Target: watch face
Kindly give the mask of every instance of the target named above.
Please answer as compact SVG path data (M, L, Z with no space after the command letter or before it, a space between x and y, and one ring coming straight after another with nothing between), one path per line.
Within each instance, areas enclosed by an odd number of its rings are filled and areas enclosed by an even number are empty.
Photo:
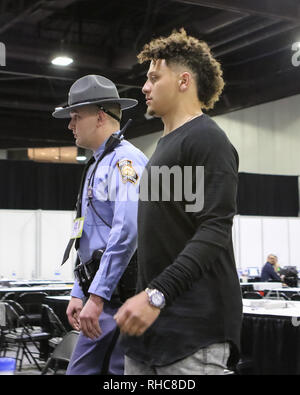
M163 296L159 293L155 293L154 295L153 293L151 300L152 298L152 303L156 306L160 306L163 302Z

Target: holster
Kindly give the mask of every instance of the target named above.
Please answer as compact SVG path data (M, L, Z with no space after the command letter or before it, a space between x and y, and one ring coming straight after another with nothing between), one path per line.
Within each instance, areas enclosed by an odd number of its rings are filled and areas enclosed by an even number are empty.
M94 251L91 259L85 263L80 263L79 257L77 255L77 259L75 267L74 272L75 277L79 284L85 296L88 298L89 294L88 290L95 276L95 275L99 268L101 258L105 250L104 249L100 249Z
M88 290L99 268L102 256L105 250L104 249L94 250L92 257L88 262L84 263L80 263L78 255L75 267L74 272L75 277L79 284L85 296L89 298L89 294ZM123 303L129 298L135 295L136 291L137 273L137 252L135 252L125 270L114 292L113 297L116 298L116 297Z

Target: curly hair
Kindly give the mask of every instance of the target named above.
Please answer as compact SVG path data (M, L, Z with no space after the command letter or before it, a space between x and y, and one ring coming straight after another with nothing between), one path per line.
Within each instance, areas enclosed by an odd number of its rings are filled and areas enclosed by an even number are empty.
M218 101L225 84L222 76L223 74L220 64L212 55L206 42L201 41L194 37L188 35L183 27L178 31L174 30L170 36L166 37L161 37L154 39L143 47L142 51L137 56L139 63L143 63L147 61L154 61L160 59L164 59L168 65L181 65L188 67L196 79L198 98L201 103L203 108L208 110L213 108L216 101Z

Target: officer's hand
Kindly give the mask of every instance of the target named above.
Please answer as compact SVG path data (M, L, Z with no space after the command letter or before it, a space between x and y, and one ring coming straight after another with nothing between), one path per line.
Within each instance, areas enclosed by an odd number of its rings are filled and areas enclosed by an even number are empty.
M68 320L70 324L75 330L80 331L80 328L79 315L82 309L83 305L83 303L81 299L74 297L72 297L68 305L66 312L68 319Z
M160 309L150 305L148 300L148 296L146 292L142 290L142 292L129 299L123 304L115 315L114 318L117 324L120 328L121 333L124 333L133 336L139 336L143 334L152 324L156 320L160 313Z
M87 302L83 308L81 312L79 317L81 330L85 336L93 340L100 336L102 333L99 323L99 317L102 312L103 308L103 302L102 298L94 294L91 294Z

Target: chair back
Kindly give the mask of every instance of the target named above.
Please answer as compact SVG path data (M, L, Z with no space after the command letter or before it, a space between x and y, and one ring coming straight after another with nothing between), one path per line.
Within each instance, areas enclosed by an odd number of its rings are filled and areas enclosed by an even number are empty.
M52 355L52 359L60 360L62 361L69 362L71 358L72 353L76 345L78 339L79 333L78 331L72 330L65 335L61 341L56 347Z
M50 326L49 330L52 334L54 336L58 336L62 337L67 334L67 331L63 324L59 318L51 307L45 304L42 305L43 311L42 315L43 317L43 321L46 327ZM45 314L46 312L46 316L45 318Z
M8 300L14 300L16 296L16 293L14 292L7 292L2 296L1 300L3 301Z
M244 292L243 294L243 298L246 299L261 299L263 298L262 295L257 292L252 292L248 291L250 292Z
M300 294L293 294L290 299L294 301L300 301Z
M3 329L6 327L6 310L5 303L1 302L0 303L0 328Z
M17 302L23 307L27 314L41 314L42 310L42 305L47 294L44 292L24 292L19 295L17 299Z
M26 314L26 313L24 309L19 303L14 300L6 300L6 304L7 303L12 306L18 315L25 316Z
M1 302L1 327L3 323L5 328L6 329L10 331L20 327L19 319L20 317L13 307L8 303L6 302Z

